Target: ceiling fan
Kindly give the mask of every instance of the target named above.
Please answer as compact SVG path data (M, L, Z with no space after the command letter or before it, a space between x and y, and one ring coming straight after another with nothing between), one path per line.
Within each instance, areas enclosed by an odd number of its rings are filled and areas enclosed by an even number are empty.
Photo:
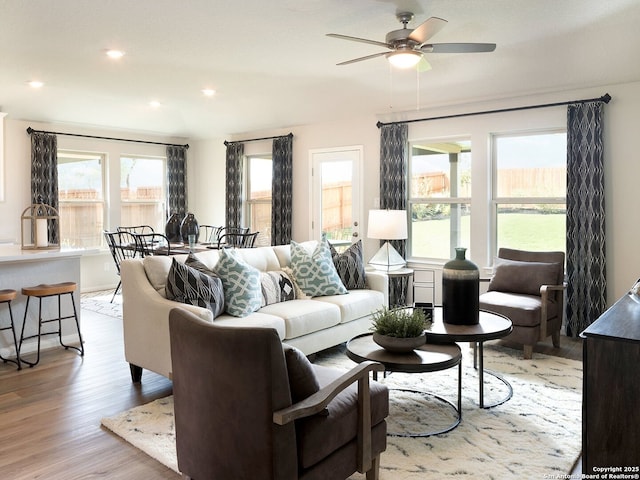
M400 68L409 68L415 66L420 62L424 65L421 69L425 70L430 68L424 57L424 53L464 53L493 52L497 46L493 43L426 43L430 38L437 33L447 24L447 20L436 17L430 17L416 28L412 30L407 28L407 24L414 18L414 14L410 12L400 12L395 16L403 25L402 29L394 30L386 34L385 42L332 33L326 35L330 37L370 44L386 48L390 50L342 62L336 65L346 65L382 56L386 56L391 64Z

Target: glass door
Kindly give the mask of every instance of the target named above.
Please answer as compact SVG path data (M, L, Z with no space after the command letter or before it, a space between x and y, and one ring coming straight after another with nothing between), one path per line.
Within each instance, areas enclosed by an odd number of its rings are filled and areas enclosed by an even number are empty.
M361 204L360 171L362 159L362 146L331 149L311 150L310 155L312 170L312 207L313 211L312 228L312 238L319 239L325 236L339 252L360 238L361 210Z

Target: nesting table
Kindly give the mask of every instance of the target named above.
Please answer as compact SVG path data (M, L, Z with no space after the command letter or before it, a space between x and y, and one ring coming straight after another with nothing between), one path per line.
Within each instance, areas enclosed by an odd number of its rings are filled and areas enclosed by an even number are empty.
M426 344L408 353L390 353L378 345L373 341L372 334L363 334L354 338L347 343L347 356L352 360L358 363L369 360L383 364L386 372L422 373L439 371L458 366L457 400L457 406L443 398L429 393L416 390L402 389L397 390L415 393L431 397L450 406L455 413L455 418L452 424L440 430L418 433L389 432L389 435L407 437L425 437L445 433L452 430L459 425L462 417L461 400L461 378L462 374L461 363L462 355L459 346L454 343ZM377 379L377 372L374 372L374 380Z
M433 313L433 321L430 327L426 330L427 342L433 343L466 342L472 343L474 347L474 368L478 369L479 385L479 408L492 408L509 400L513 394L513 389L507 380L497 373L484 369L483 352L483 343L488 340L500 339L512 332L512 321L503 315L481 310L479 316L479 323L475 325L456 325L443 322L443 307L435 307ZM502 399L494 403L487 405L484 400L484 373L491 375L504 383L508 390L507 395Z

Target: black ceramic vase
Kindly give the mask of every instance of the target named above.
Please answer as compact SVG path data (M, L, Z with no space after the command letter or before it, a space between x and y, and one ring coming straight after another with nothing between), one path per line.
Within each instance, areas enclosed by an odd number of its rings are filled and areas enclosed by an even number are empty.
M168 238L169 242L176 243L182 241L181 230L181 221L180 217L177 213L173 213L168 220L165 226L165 236Z
M456 257L445 264L443 270L443 321L450 324L465 325L474 325L479 323L479 271L476 265L465 258L466 248L456 248Z
M189 235L195 235L195 241L198 242L199 232L199 226L196 218L193 213L188 213L181 222L180 231L182 238L183 243L189 243Z

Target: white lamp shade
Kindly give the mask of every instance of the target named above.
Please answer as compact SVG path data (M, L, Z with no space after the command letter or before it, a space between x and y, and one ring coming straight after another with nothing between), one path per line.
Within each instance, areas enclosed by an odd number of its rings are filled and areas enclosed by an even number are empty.
M368 221L368 238L384 240L394 240L405 239L408 237L407 222L407 215L406 210L370 210Z

